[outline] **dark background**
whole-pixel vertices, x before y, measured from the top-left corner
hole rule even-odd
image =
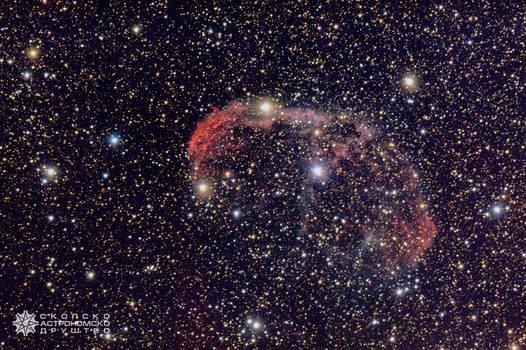
[[[201,218],[188,218],[194,207],[185,151],[196,122],[229,102],[254,97],[271,97],[288,106],[335,112],[351,109],[368,115],[405,151],[419,170],[439,233],[414,276],[421,278],[419,290],[399,299],[380,291],[359,297],[345,306],[327,305],[320,317],[303,324],[283,325],[281,316],[273,320],[272,306],[259,311],[269,331],[252,346],[263,348],[297,348],[322,347],[408,349],[506,349],[525,344],[525,162],[524,75],[525,59],[524,6],[514,2],[472,4],[468,2],[405,3],[275,2],[260,1],[231,3],[84,1],[80,2],[3,2],[0,6],[0,217],[0,342],[4,348],[243,348],[248,340],[238,336],[246,315],[245,305],[255,306],[260,299],[220,302],[229,286],[218,285],[213,275],[224,272],[216,256],[203,247]],[[86,312],[111,314],[113,340],[80,336],[16,335],[11,321],[24,310],[37,313]],[[57,167],[56,181],[41,184],[43,165]],[[410,73],[418,77],[419,88],[411,92],[401,85],[403,77]],[[41,51],[38,58],[27,57],[26,49],[38,46]],[[334,319],[348,327],[324,332]],[[120,135],[118,146],[108,145],[110,135]],[[492,209],[499,204],[510,209],[496,215]],[[378,327],[368,326],[374,317],[382,321]],[[361,313],[363,303],[369,303],[370,314]],[[88,270],[96,273],[93,281],[86,278]],[[276,296],[273,300],[289,300],[290,296]]]

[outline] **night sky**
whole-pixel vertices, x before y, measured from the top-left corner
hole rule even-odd
[[[526,346],[526,72],[526,6],[520,2],[417,2],[255,1],[210,3],[189,1],[40,1],[3,1],[0,6],[0,332],[0,349],[491,349],[520,350]],[[111,333],[52,334],[18,333],[13,322],[24,310],[37,314],[87,313],[111,315]]]

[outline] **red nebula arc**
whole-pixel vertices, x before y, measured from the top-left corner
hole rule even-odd
[[[234,197],[240,205],[256,208],[259,202],[243,203],[242,199],[255,198],[243,193],[243,169],[236,175],[238,181],[235,189],[222,190],[220,185],[225,172],[225,164],[238,164],[240,154],[251,160],[260,157],[273,157],[304,158],[304,164],[321,159],[327,168],[323,178],[328,183],[325,187],[317,185],[317,179],[299,176],[289,177],[295,181],[305,181],[301,187],[308,191],[304,197],[313,202],[308,206],[315,209],[331,207],[335,210],[343,210],[348,219],[346,226],[332,234],[325,232],[320,236],[337,246],[339,241],[343,242],[342,250],[349,250],[348,242],[355,242],[348,237],[357,237],[372,250],[389,268],[397,264],[414,265],[432,244],[437,232],[420,189],[418,175],[411,164],[395,147],[392,141],[385,139],[380,131],[365,121],[351,116],[336,116],[307,109],[289,108],[262,112],[257,104],[233,102],[221,110],[216,110],[203,121],[199,122],[190,140],[188,148],[192,179],[197,183],[205,179],[218,183],[215,199],[232,198],[232,191],[237,191]],[[283,136],[279,142],[283,149],[278,153],[272,146],[261,146],[261,139],[270,139],[278,135]],[[267,197],[273,184],[261,179],[265,182],[254,188]],[[358,201],[352,193],[360,193],[364,188],[368,190],[365,197]],[[318,222],[307,230],[318,230],[326,223]],[[265,169],[251,168],[249,172],[263,173]],[[231,201],[226,200],[220,203],[224,209]],[[320,212],[310,216],[324,218]],[[255,134],[259,135],[258,143],[252,138]],[[300,149],[307,153],[301,155],[296,151]]]
[[[233,128],[241,124],[246,118],[243,112],[243,105],[237,103],[233,103],[228,107],[220,111],[216,110],[205,120],[198,123],[197,127],[190,140],[188,151],[188,155],[194,167],[194,175],[202,175],[206,169],[204,165],[219,151],[228,151],[236,147],[231,143],[224,142]]]

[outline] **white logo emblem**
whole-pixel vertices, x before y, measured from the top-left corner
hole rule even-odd
[[[25,336],[29,333],[34,333],[35,331],[35,326],[39,324],[39,322],[37,322],[35,318],[35,314],[29,314],[26,309],[22,314],[16,314],[16,320],[12,322],[14,323],[12,324],[16,326],[16,333],[21,333]]]

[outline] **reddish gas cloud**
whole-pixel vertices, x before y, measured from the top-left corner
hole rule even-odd
[[[234,103],[228,107],[220,111],[216,109],[208,118],[198,124],[196,129],[191,137],[188,149],[188,155],[194,166],[194,173],[198,175],[204,173],[206,169],[206,165],[210,159],[220,152],[229,152],[236,148],[236,143],[226,142],[226,140],[233,129],[246,122],[246,117],[243,112],[245,108],[242,104]]]
[[[317,237],[319,244],[329,245],[346,255],[361,252],[366,255],[364,264],[377,265],[379,261],[388,268],[398,265],[415,265],[432,244],[437,232],[420,188],[419,176],[415,168],[390,140],[363,118],[351,115],[332,115],[308,109],[274,107],[271,111],[261,111],[259,104],[234,102],[221,110],[216,110],[198,125],[190,141],[188,149],[192,178],[197,184],[204,179],[215,187],[213,198],[227,211],[234,208],[245,207],[244,214],[258,216],[253,225],[263,222],[261,214],[275,212],[272,194],[301,188],[301,193],[296,193],[285,201],[280,202],[282,214],[279,218],[284,226],[301,227],[301,234]],[[294,212],[300,206],[309,207],[306,217],[286,216],[287,211]],[[339,227],[332,229],[332,211],[345,218]],[[224,174],[235,167],[235,186],[224,180]],[[273,175],[279,171],[288,181],[276,180]],[[254,231],[262,232],[262,228],[254,227]],[[313,169],[314,165],[323,167]]]

